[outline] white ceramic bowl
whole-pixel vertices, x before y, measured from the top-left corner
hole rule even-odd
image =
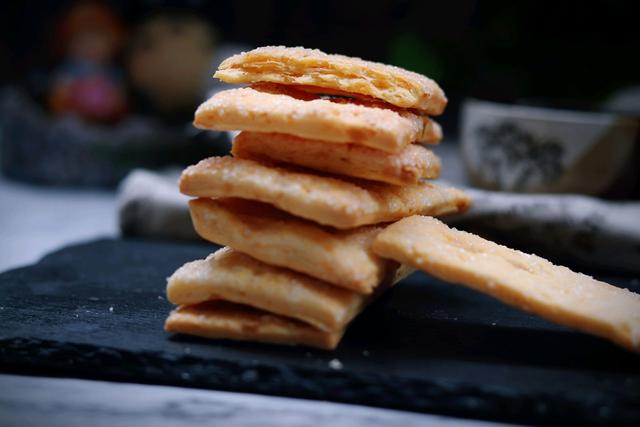
[[[639,170],[638,153],[640,123],[638,119],[605,113],[583,112],[500,104],[469,99],[463,107],[461,142],[466,171],[472,184],[482,188],[506,191],[529,192],[575,193],[598,195],[613,191],[620,193],[625,191],[624,186],[637,186]]]

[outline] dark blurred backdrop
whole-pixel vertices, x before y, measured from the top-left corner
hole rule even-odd
[[[577,1],[421,1],[417,0],[356,2],[333,0],[311,2],[289,1],[241,1],[215,2],[131,1],[122,0],[108,2],[130,27],[151,13],[164,9],[193,11],[209,20],[214,26],[221,41],[242,43],[251,46],[274,44],[299,45],[396,64],[431,76],[442,85],[452,102],[442,122],[454,130],[460,100],[467,97],[514,102],[536,103],[553,101],[574,107],[595,108],[616,90],[638,82],[640,74],[639,2],[618,0],[589,2]],[[0,77],[3,81],[21,84],[34,69],[45,69],[51,58],[49,39],[52,31],[52,19],[68,6],[69,2],[9,1],[1,5]]]

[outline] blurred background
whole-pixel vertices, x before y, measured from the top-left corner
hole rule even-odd
[[[640,5],[633,1],[497,1],[465,0],[442,2],[413,0],[353,2],[330,0],[311,2],[287,1],[116,1],[5,1],[0,6],[0,161],[3,176],[0,194],[8,206],[17,200],[37,210],[38,201],[74,203],[79,193],[60,192],[62,188],[96,189],[82,197],[104,198],[113,204],[114,189],[132,169],[143,168],[156,170],[186,165],[208,156],[227,153],[231,139],[226,133],[202,132],[190,126],[194,110],[208,95],[225,87],[210,78],[221,60],[234,53],[264,45],[305,46],[397,65],[432,77],[443,87],[450,101],[445,114],[436,119],[442,124],[446,139],[435,151],[443,157],[443,177],[450,181],[487,190],[532,193],[581,194],[616,200],[638,200],[639,194],[638,118],[640,114],[640,34],[637,27]],[[11,219],[6,208],[1,214],[7,224]],[[88,221],[86,228],[106,229]]]
[[[314,2],[282,1],[241,1],[219,2],[193,1],[115,1],[101,2],[109,12],[95,13],[92,20],[102,23],[93,29],[113,32],[111,63],[125,73],[127,55],[136,50],[134,37],[151,15],[166,12],[171,16],[179,11],[175,24],[187,15],[193,20],[183,25],[195,33],[199,23],[209,27],[198,36],[214,50],[224,43],[237,43],[249,46],[272,44],[299,45],[396,64],[433,77],[445,88],[454,108],[464,98],[469,96],[504,101],[513,101],[525,98],[551,98],[589,108],[603,102],[615,91],[638,82],[639,69],[637,19],[640,7],[635,1],[484,1],[460,0],[452,2],[414,1],[391,1],[349,2],[333,0]],[[70,1],[2,1],[2,42],[0,46],[1,76],[4,82],[28,86],[36,92],[45,90],[41,84],[71,52],[72,37],[91,29],[92,24],[83,29],[67,21],[66,36],[61,37],[60,29],[69,10],[84,2]],[[151,50],[154,36],[150,34],[139,43]],[[454,123],[455,109],[450,107],[446,117]],[[163,29],[158,23],[156,42],[160,43]]]
[[[457,137],[460,131],[461,104],[467,98],[585,110],[602,110],[613,97],[640,84],[639,34],[636,27],[640,6],[634,1],[561,2],[549,1],[496,1],[462,0],[452,2],[404,1],[349,2],[245,1],[223,2],[154,0],[89,2],[81,1],[10,1],[1,3],[0,76],[4,92],[4,113],[14,120],[4,132],[6,138],[25,139],[19,143],[40,153],[24,152],[14,146],[3,168],[12,176],[55,183],[114,185],[128,167],[136,164],[154,166],[173,161],[184,162],[201,156],[202,146],[183,145],[179,151],[172,150],[175,139],[194,138],[193,132],[180,127],[190,121],[194,109],[216,85],[210,77],[220,59],[237,50],[270,44],[301,45],[398,65],[431,76],[445,89],[451,103],[440,120],[448,137]],[[18,170],[14,157],[43,155],[46,151],[83,144],[82,139],[92,139],[104,156],[111,155],[122,167],[110,177],[107,165],[98,164],[105,176],[46,176],[46,171]],[[82,127],[72,122],[62,126],[41,119],[40,111],[48,118],[65,119],[71,114],[94,126]],[[29,139],[42,139],[43,134],[71,141],[34,142]],[[155,144],[155,154],[147,152],[148,144]],[[118,133],[103,133],[105,127]],[[205,149],[216,150],[216,143]]]

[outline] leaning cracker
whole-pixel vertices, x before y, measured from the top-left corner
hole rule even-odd
[[[371,293],[383,280],[395,263],[384,260],[370,252],[370,245],[381,227],[372,226],[342,231],[320,226],[312,222],[295,217],[265,204],[239,199],[196,199],[189,202],[193,225],[199,235],[205,239],[221,245],[230,246],[268,264],[289,268],[344,288],[365,294]]]
[[[182,306],[173,311],[165,321],[165,331],[169,332],[189,334],[208,338],[266,342],[270,343],[294,345],[304,345],[329,350],[335,348],[344,333],[344,329],[330,332],[320,330],[300,321],[272,314],[259,309],[223,301],[210,301],[205,303],[188,306]]]
[[[251,88],[240,88],[219,92],[199,106],[195,114],[194,125],[199,128],[219,130],[244,130],[260,132],[277,132],[290,134],[305,138],[316,139],[336,143],[351,143],[367,146],[388,152],[398,152],[405,146],[413,142],[437,143],[442,137],[440,126],[428,118],[408,112],[399,112],[389,109],[379,108],[318,98],[309,100],[298,99],[285,94],[272,93]]]
[[[214,299],[220,299],[254,307],[276,314],[304,321],[321,330],[330,331],[342,330],[364,307],[370,300],[372,296],[365,296],[287,269],[266,264],[236,250],[227,247],[219,250],[205,259],[187,263],[174,272],[167,282],[167,297],[170,302],[181,305],[190,305]],[[376,293],[380,293],[394,282],[403,279],[403,275],[389,275],[376,289]],[[390,273],[394,273],[398,268],[390,269]],[[401,270],[406,275],[406,268]]]
[[[331,55],[318,50],[299,47],[291,48],[281,46],[260,47],[251,51],[235,55],[223,61],[214,76],[228,83],[245,83],[270,82],[283,84],[304,85],[337,90],[343,92],[368,96],[383,100],[399,107],[417,109],[432,115],[441,114],[447,104],[447,100],[441,88],[432,80],[422,75],[393,66],[340,55]]]
[[[326,172],[400,185],[417,183],[422,178],[438,178],[440,171],[440,159],[431,151],[419,145],[411,144],[402,149],[399,153],[393,154],[362,146],[351,144],[328,144],[322,141],[306,139],[286,134],[274,133],[242,132],[234,139],[232,153],[234,157],[260,161],[283,162],[302,166]]]
[[[415,216],[396,222],[379,234],[374,244],[374,251],[380,255],[416,267],[444,280],[463,284],[493,296],[507,303],[563,325],[606,338],[635,351],[640,351],[640,295],[596,280],[589,276],[574,272],[565,267],[557,266],[542,258],[507,248],[472,234],[450,228],[434,218]]]
[[[236,197],[269,203],[294,215],[341,229],[353,228],[362,225],[393,221],[412,214],[441,215],[463,211],[470,205],[470,199],[462,191],[425,182],[403,186],[398,186],[368,181],[354,182],[297,171],[283,167],[272,167],[250,160],[227,157],[209,158],[185,169],[180,180],[180,191],[190,196],[215,198],[222,197]]]

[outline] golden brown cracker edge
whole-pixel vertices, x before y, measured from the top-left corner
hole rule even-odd
[[[506,303],[557,323],[588,333],[600,336],[636,352],[640,351],[640,295],[596,280],[591,277],[554,264],[540,257],[511,249],[466,232],[450,228],[435,218],[420,216],[412,216],[396,222],[377,235],[373,245],[374,252],[381,256],[410,265],[448,282],[461,284],[492,296]]]

